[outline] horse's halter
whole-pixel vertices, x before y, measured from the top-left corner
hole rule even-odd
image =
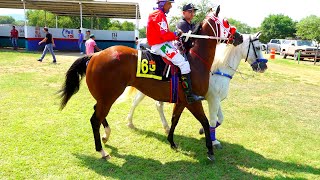
[[[250,51],[252,45],[252,47],[253,51],[256,58],[255,63],[254,61],[251,65],[252,67],[255,66],[259,67],[258,68],[258,70],[260,70],[264,68],[260,68],[260,64],[264,66],[265,66],[265,64],[269,61],[266,59],[260,59],[257,54],[256,49],[261,48],[259,47],[255,47],[253,43],[254,42],[260,39],[256,38],[252,39],[250,34],[250,36],[249,36],[250,42],[249,40],[249,45],[246,58],[245,61],[246,62],[248,58]]]
[[[256,63],[263,62],[267,63],[266,59],[259,59],[256,51],[257,47],[253,46],[255,45],[252,43],[260,39],[256,38],[252,39],[251,36],[251,34],[249,38],[250,38],[249,45],[246,58],[245,61],[246,62],[248,58],[250,51],[251,45],[254,52],[254,54],[256,58],[256,61],[252,64]]]

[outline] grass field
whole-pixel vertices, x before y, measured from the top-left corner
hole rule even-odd
[[[153,100],[147,97],[137,109],[133,120],[138,130],[132,130],[127,127],[125,119],[132,100],[113,106],[107,118],[112,130],[109,142],[104,148],[113,156],[109,161],[100,160],[100,153],[95,152],[90,120],[93,110],[94,100],[90,94],[84,80],[79,92],[71,99],[64,111],[59,111],[59,99],[56,93],[63,83],[65,73],[76,57],[57,55],[58,64],[51,64],[52,59],[48,54],[42,63],[35,61],[41,54],[0,51],[0,179],[286,179],[320,179],[320,63],[314,66],[312,62],[303,61],[299,64],[292,60],[277,59],[269,63],[269,69],[263,74],[253,74],[247,63],[242,62],[239,69],[246,74],[243,80],[238,73],[232,81],[228,99],[223,102],[225,121],[218,129],[217,136],[224,148],[215,151],[216,163],[210,163],[206,158],[205,138],[197,133],[201,125],[186,109],[176,129],[175,141],[179,146],[178,151],[173,151],[167,141]],[[172,109],[172,104],[165,104],[165,113],[168,120]],[[207,103],[203,104],[207,112]]]

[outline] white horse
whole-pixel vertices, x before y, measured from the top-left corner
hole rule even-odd
[[[219,126],[223,121],[224,118],[223,115],[220,102],[227,97],[230,81],[235,73],[236,73],[241,59],[246,59],[251,66],[254,71],[259,72],[264,72],[267,68],[267,60],[263,58],[261,50],[260,51],[261,44],[259,40],[260,33],[253,35],[243,35],[243,43],[237,46],[222,44],[220,44],[217,46],[215,58],[212,65],[211,70],[209,81],[209,86],[208,91],[205,97],[208,103],[209,111],[209,121],[211,134],[212,144],[218,148],[222,147],[219,141],[215,139],[215,128]],[[138,91],[135,97],[130,111],[127,117],[129,127],[134,128],[132,120],[133,114],[135,109],[145,96],[142,92]],[[167,135],[170,129],[167,122],[163,112],[163,102],[156,101],[156,106],[160,116],[162,123],[164,129]]]

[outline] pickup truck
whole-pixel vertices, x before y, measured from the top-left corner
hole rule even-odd
[[[273,47],[275,50],[275,52],[280,54],[281,52],[281,45],[283,44],[284,40],[285,39],[271,39],[269,43],[267,43],[267,48],[266,53],[270,53],[270,51]]]
[[[298,55],[299,51],[301,51],[300,58],[300,60],[303,60],[305,58],[314,58],[316,53],[317,47],[315,47],[312,41],[306,40],[287,40],[282,44],[281,49],[281,55],[282,55],[284,59],[288,56],[292,56],[296,60],[298,59]],[[320,57],[320,51],[317,56]]]

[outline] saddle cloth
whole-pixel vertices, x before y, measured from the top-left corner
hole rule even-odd
[[[157,80],[166,81],[170,81],[170,102],[172,103],[176,103],[178,98],[179,76],[180,71],[179,68],[172,64],[171,62],[164,58],[151,52],[148,50],[138,50],[138,55],[137,66],[136,77],[147,78],[151,78]]]

